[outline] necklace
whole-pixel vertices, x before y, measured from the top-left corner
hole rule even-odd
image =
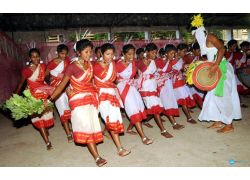
[[[86,65],[87,67],[86,61],[84,61],[84,65],[83,66],[81,62],[80,61],[80,60],[81,59],[77,60],[77,62],[79,65],[83,70],[84,72],[87,68]]]

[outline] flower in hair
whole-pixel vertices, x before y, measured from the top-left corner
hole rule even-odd
[[[202,16],[200,15],[202,14],[197,14],[199,15],[195,15],[190,19],[192,20],[191,25],[194,27],[198,28],[204,25],[203,22],[204,21]]]

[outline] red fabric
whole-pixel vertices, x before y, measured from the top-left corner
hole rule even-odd
[[[134,124],[138,122],[141,122],[142,120],[147,118],[147,114],[146,109],[145,111],[137,113],[138,114],[134,114],[131,116],[129,118],[132,124]]]
[[[120,92],[120,95],[123,102],[125,101],[127,94],[129,91],[130,85],[128,84],[126,84],[122,92]]]
[[[196,105],[195,101],[193,100],[189,97],[185,99],[181,99],[177,100],[177,104],[180,105],[184,105],[190,108],[193,107],[197,106]]]
[[[65,72],[65,76],[66,75],[69,77],[73,76],[77,78],[78,78],[83,74],[83,70],[74,63],[72,63],[66,68]]]
[[[193,62],[194,56],[193,56],[189,54],[190,55],[185,55],[183,58],[184,64],[189,64]]]
[[[60,118],[61,122],[63,123],[70,120],[71,118],[71,111],[69,110],[65,110],[64,113]]]
[[[106,121],[105,125],[107,130],[110,131],[114,131],[115,134],[119,134],[124,132],[124,125],[117,120],[116,122],[111,122],[113,123],[109,122],[109,117],[107,117],[108,119]]]
[[[40,70],[42,72],[38,74],[40,74],[37,81],[43,81],[45,77],[45,75],[46,65],[44,64],[40,64]],[[30,77],[31,75],[32,77],[33,71],[28,67],[27,67],[22,70],[22,74],[26,79]]]
[[[185,80],[176,80],[173,84],[173,88],[176,89],[176,88],[184,86],[186,84]]]
[[[31,123],[35,126],[35,127],[39,129],[42,128],[48,128],[54,125],[54,119],[52,118],[53,119],[45,120],[41,120],[34,122]]]
[[[137,61],[136,65],[138,69],[142,72],[146,71],[147,69],[147,67],[142,60],[141,61]]]
[[[239,94],[244,95],[250,95],[250,89],[249,88],[245,89],[244,86],[240,85],[237,85],[237,90]]]
[[[166,64],[168,61],[165,61],[161,58],[159,58],[155,60],[155,62],[157,69],[163,69]],[[167,69],[165,73],[167,73],[171,71],[171,67],[172,68],[170,64],[172,63],[170,62]]]
[[[203,103],[203,98],[201,97],[197,94],[193,94],[193,97],[196,102],[199,106],[200,107],[202,107]]]
[[[116,62],[116,69],[117,73],[121,73],[122,72],[127,68],[122,62],[122,60],[120,60]],[[133,60],[132,63],[132,75],[131,73],[130,79],[134,78],[136,74],[136,60]]]
[[[99,103],[95,95],[96,94],[94,94],[90,95],[84,96],[84,98],[82,98],[74,100],[69,101],[69,105],[72,112],[76,107],[87,105],[93,105],[97,108]]]
[[[163,112],[164,111],[163,107],[161,107],[158,105],[154,106],[150,107],[152,108],[146,110],[147,112],[147,114],[159,114]]]
[[[91,134],[80,132],[73,132],[74,141],[77,143],[84,144],[94,143],[98,143],[103,141],[103,137],[102,132],[93,133]]]
[[[120,107],[120,104],[116,96],[105,93],[101,93],[99,97],[99,101],[110,101],[110,102],[113,106]]]
[[[58,65],[57,62],[56,64],[54,60],[56,59],[52,59],[52,60],[48,62],[47,67],[50,71],[51,70],[55,69]],[[64,71],[65,69],[70,63],[70,59],[69,58],[65,58],[64,63]]]
[[[112,74],[109,80],[108,80],[104,82],[99,81],[97,78],[94,78],[94,82],[97,87],[100,88],[116,88],[116,86],[113,82],[115,81],[116,77],[115,63],[113,61],[112,63],[113,67]],[[98,77],[100,79],[104,79],[106,76],[110,65],[106,67],[102,67],[100,63],[95,63],[93,70],[96,77]]]
[[[38,76],[36,80],[37,81],[32,81],[28,79],[27,78],[27,83],[29,88],[32,95],[33,96],[37,99],[46,99],[48,95],[51,95],[54,90],[54,88],[48,85],[44,82],[46,67],[44,64],[40,64],[40,67]],[[36,93],[37,89],[43,91],[41,92],[37,92]],[[29,72],[29,70],[25,70],[23,71]],[[31,70],[32,74],[34,73]]]
[[[22,72],[22,76],[26,78],[26,79],[30,77],[33,73],[33,71],[29,68],[27,67],[23,69]]]
[[[179,110],[177,109],[166,109],[168,110],[164,110],[163,113],[164,114],[170,116],[179,116]]]
[[[93,71],[95,75],[96,76],[101,79],[105,78],[106,76],[110,65],[109,65],[105,67],[103,67],[100,63],[96,62],[98,63],[95,63],[93,67]],[[113,70],[111,78],[110,77],[109,82],[114,82],[116,78],[116,74],[115,63],[113,62],[111,62],[113,66]]]
[[[145,97],[154,96],[159,96],[159,93],[157,92],[144,91],[140,91],[140,93],[141,97]]]

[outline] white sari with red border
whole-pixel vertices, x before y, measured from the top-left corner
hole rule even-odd
[[[103,136],[101,130],[100,122],[98,116],[98,97],[96,89],[93,85],[92,81],[93,75],[93,69],[91,64],[89,62],[89,68],[83,72],[81,76],[77,78],[72,75],[70,78],[70,85],[68,89],[67,88],[67,92],[69,99],[69,103],[71,110],[71,120],[73,132],[74,140],[77,143],[83,144],[96,143],[103,141]]]
[[[121,96],[122,102],[123,100],[125,110],[132,124],[134,124],[143,120],[147,118],[147,115],[143,101],[140,94],[136,88],[134,84],[135,84],[135,80],[134,77],[136,73],[136,69],[135,62],[130,63],[127,67],[122,63],[122,60],[119,60],[116,65],[117,69],[117,86],[119,90]]]
[[[123,105],[119,92],[114,82],[116,78],[115,64],[112,61],[106,68],[102,67],[100,63],[96,63],[93,68],[99,68],[99,72],[94,70],[94,81],[96,86],[98,90],[99,98],[99,110],[102,118],[105,122],[106,129],[110,131],[113,131],[118,134],[124,132],[124,126],[122,120],[122,118],[120,108],[124,106]]]

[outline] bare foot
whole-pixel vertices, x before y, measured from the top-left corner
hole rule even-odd
[[[223,123],[219,121],[214,122],[211,126],[207,127],[213,129],[218,128],[222,128],[223,127]]]
[[[182,125],[178,124],[179,123],[174,123],[173,128],[173,129],[178,130],[182,129],[186,126]]]
[[[131,135],[137,135],[137,132],[136,132],[131,129],[127,129],[126,133],[127,133]]]
[[[47,146],[47,150],[49,150],[53,149],[51,142],[49,142],[45,145]]]
[[[217,133],[227,133],[235,131],[234,130],[233,126],[231,125],[225,125],[224,127],[218,130],[217,129]]]
[[[68,143],[70,143],[74,141],[73,136],[72,138],[72,134],[68,135],[67,134]]]
[[[153,126],[147,122],[145,122],[142,124],[149,128],[153,128]]]
[[[129,150],[123,149],[125,148],[120,148],[117,153],[118,155],[122,157],[126,156],[132,152]]]
[[[153,140],[146,137],[145,136],[142,140],[143,144],[148,145],[153,143]]]
[[[172,138],[173,137],[169,132],[168,134],[167,130],[163,130],[161,133],[161,135],[167,138]]]
[[[188,120],[187,118],[187,122],[188,122],[192,124],[197,124],[197,123],[193,118],[189,118]]]
[[[107,161],[99,156],[98,156],[95,161],[96,161],[96,165],[99,167],[100,167],[106,164],[107,162]]]

